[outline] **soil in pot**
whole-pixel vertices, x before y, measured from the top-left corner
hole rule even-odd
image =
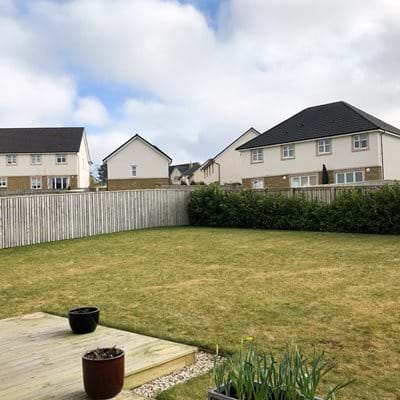
[[[73,309],[68,312],[68,318],[71,329],[74,333],[79,334],[84,334],[94,332],[98,324],[100,312],[99,308],[95,307],[81,307]]]
[[[108,399],[113,397],[120,393],[123,387],[124,379],[124,354],[123,350],[114,347],[112,348],[103,348],[90,351],[82,357],[83,377],[85,391],[90,398],[95,399]]]

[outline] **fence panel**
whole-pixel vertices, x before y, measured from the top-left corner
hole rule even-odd
[[[152,190],[121,191],[117,192],[95,192],[52,194],[5,197],[0,197],[0,248],[6,248],[102,234],[151,227],[174,226],[188,225],[188,207],[190,191],[177,189],[156,189]]]
[[[262,193],[274,195],[280,195],[289,198],[305,198],[306,200],[324,202],[329,204],[341,193],[351,190],[355,189],[360,190],[363,192],[368,192],[375,191],[381,189],[383,185],[373,184],[375,185],[341,186],[318,186],[314,187],[294,188],[270,188],[265,191],[258,191]]]

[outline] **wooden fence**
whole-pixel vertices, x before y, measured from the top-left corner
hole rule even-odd
[[[311,187],[299,188],[281,188],[277,189],[271,188],[265,191],[266,194],[278,195],[282,195],[289,198],[293,197],[296,198],[303,198],[310,201],[318,201],[327,203],[331,203],[337,196],[346,191],[355,189],[360,190],[363,192],[368,192],[375,191],[381,189],[383,185],[379,184],[375,184],[371,185],[359,185],[355,186],[343,185],[332,185]]]
[[[157,189],[129,191],[55,194],[6,197],[0,198],[0,248],[6,248],[96,235],[151,227],[180,226],[188,224],[188,205],[190,192],[185,190],[170,190]]]

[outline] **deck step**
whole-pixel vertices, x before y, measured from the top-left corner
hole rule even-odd
[[[69,399],[85,399],[82,380],[81,354],[94,348],[116,346],[125,350],[125,380],[124,389],[130,389],[194,363],[197,349],[194,347],[116,329],[101,326],[93,333],[85,335],[75,335],[71,333],[66,318],[40,312],[22,316],[0,320],[0,351],[2,355],[0,374],[0,398],[9,400],[48,399],[60,400]],[[117,398],[124,399],[129,392]]]

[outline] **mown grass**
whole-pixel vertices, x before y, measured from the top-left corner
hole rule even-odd
[[[69,308],[79,305],[94,304],[102,308],[102,322],[108,325],[159,337],[172,339],[213,349],[216,343],[231,352],[243,337],[254,336],[260,348],[281,350],[287,342],[295,341],[310,351],[315,345],[340,361],[340,367],[333,377],[335,381],[356,377],[358,382],[343,392],[342,399],[400,399],[400,237],[386,236],[199,228],[170,228],[129,232],[0,251],[0,318],[42,310],[64,315]],[[163,400],[204,399],[210,376],[205,376],[161,394]]]

